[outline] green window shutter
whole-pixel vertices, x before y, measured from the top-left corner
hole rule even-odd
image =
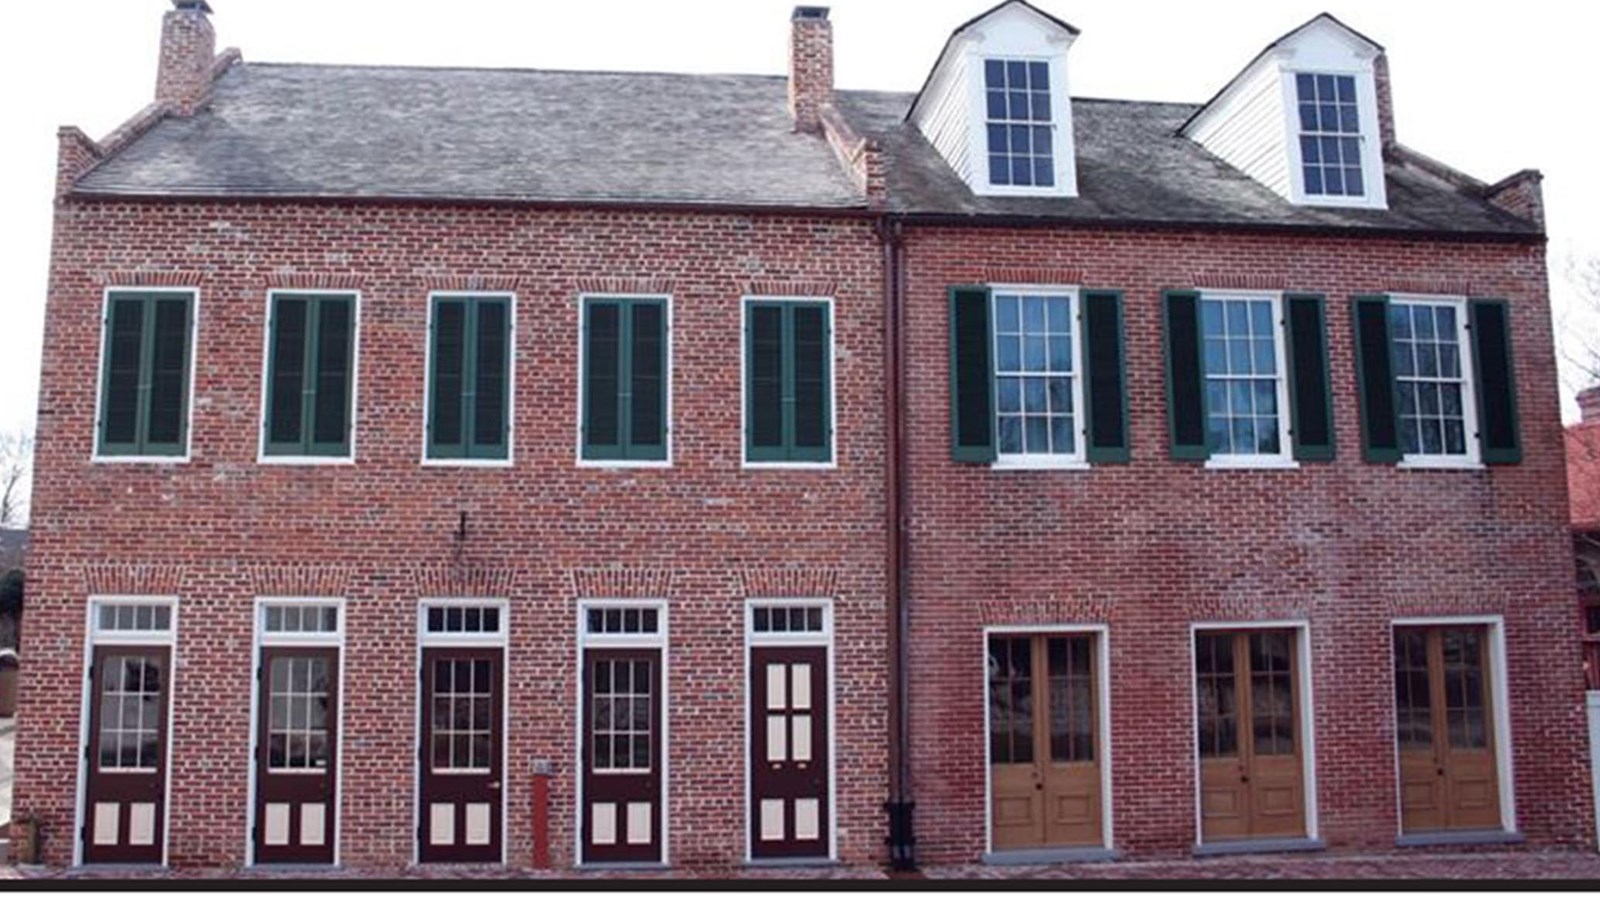
[[[625,370],[627,374],[627,424],[624,455],[627,459],[661,461],[667,458],[667,342],[666,311],[664,301],[647,299],[627,302],[625,357]]]
[[[435,299],[432,329],[432,383],[428,441],[429,457],[436,459],[464,458],[466,454],[467,437],[463,404],[467,348],[467,303],[458,299]]]
[[[583,455],[585,459],[617,459],[622,453],[622,429],[620,404],[622,352],[622,308],[618,301],[589,300],[585,302],[583,328],[584,362],[582,375],[584,388],[583,433]]]
[[[993,463],[997,457],[993,363],[993,333],[991,325],[990,291],[984,287],[952,287],[949,291],[950,319],[950,378],[952,458],[961,463]]]
[[[1114,291],[1087,291],[1083,296],[1082,328],[1084,333],[1086,414],[1088,435],[1086,457],[1091,464],[1129,463],[1131,447],[1126,386],[1126,367],[1122,293]]]
[[[310,332],[309,303],[303,299],[278,296],[273,298],[269,324],[269,356],[267,386],[266,454],[273,455],[298,453],[302,445],[304,430],[303,423],[306,365],[306,341]]]
[[[269,334],[265,452],[268,456],[339,457],[349,454],[353,392],[355,313],[354,295],[274,295],[269,316]]]
[[[141,381],[146,301],[142,298],[113,295],[109,300],[104,326],[104,340],[99,453],[106,455],[138,455],[141,446],[140,405],[144,392]]]
[[[1289,388],[1294,459],[1305,462],[1325,462],[1335,460],[1336,448],[1326,327],[1324,298],[1316,295],[1290,295],[1285,298]]]
[[[1522,460],[1517,407],[1509,305],[1506,301],[1474,299],[1470,304],[1470,319],[1474,357],[1482,462],[1492,465],[1519,464]]]
[[[787,306],[789,349],[789,400],[786,404],[791,438],[790,460],[806,462],[828,462],[831,458],[831,400],[829,396],[831,329],[827,305],[819,303],[792,303]]]
[[[779,462],[788,460],[786,422],[789,417],[785,406],[788,357],[784,350],[789,343],[784,306],[780,303],[750,302],[747,306],[746,336],[747,422],[746,456],[750,462]]]
[[[1179,461],[1197,461],[1209,458],[1205,427],[1206,413],[1199,319],[1200,294],[1193,291],[1167,291],[1164,296],[1164,335],[1167,364],[1168,415],[1171,459]]]
[[[507,459],[509,450],[509,380],[511,344],[509,302],[505,299],[486,298],[471,301],[469,312],[473,365],[469,376],[472,380],[471,428],[468,456],[478,459]]]
[[[782,301],[746,300],[745,334],[746,458],[749,462],[781,462],[826,463],[832,461],[831,324],[827,303],[816,301]]]
[[[142,454],[182,456],[185,439],[188,379],[188,348],[191,325],[189,298],[163,296],[152,300],[149,313],[150,322],[147,409],[145,441]]]
[[[1384,296],[1359,296],[1352,300],[1352,313],[1356,350],[1356,363],[1364,453],[1367,462],[1380,464],[1397,463],[1403,458],[1399,437],[1393,370],[1388,298]]]
[[[308,440],[305,449],[306,455],[337,457],[348,455],[350,448],[350,424],[352,402],[355,301],[353,297],[325,297],[315,300],[315,338],[307,344],[313,365],[308,380],[312,387],[307,403]]]

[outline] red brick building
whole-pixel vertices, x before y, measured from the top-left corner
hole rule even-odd
[[[789,78],[268,65],[217,52],[205,2],[181,0],[165,19],[157,102],[103,142],[64,128],[41,403],[16,807],[38,823],[45,862],[218,866],[298,862],[377,867],[453,861],[532,867],[1002,861],[1460,843],[1586,844],[1591,834],[1577,655],[1547,652],[1572,638],[1563,472],[1537,174],[1486,186],[1395,143],[1383,48],[1325,15],[1278,40],[1205,106],[1072,98],[1066,74],[1075,28],[1015,0],[957,28],[918,95],[834,90],[827,10],[795,10]]]

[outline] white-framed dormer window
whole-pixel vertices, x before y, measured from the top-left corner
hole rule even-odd
[[[1216,468],[1271,465],[1293,466],[1292,456],[1282,297],[1275,292],[1202,292],[1200,305],[1206,402],[1208,466]]]
[[[1352,74],[1331,74],[1299,72],[1294,76],[1299,126],[1299,142],[1303,191],[1307,197],[1365,197],[1367,192],[1363,145],[1365,138],[1361,113],[1357,97],[1357,77]]]
[[[1055,131],[1052,101],[1050,63],[1043,60],[991,58],[984,60],[985,127],[988,181],[992,187],[1006,187],[1054,189],[1056,183],[1055,160]]]
[[[996,287],[992,290],[997,467],[1068,467],[1086,464],[1084,433],[1084,387],[1081,375],[1082,348],[1078,290],[1074,288]]]
[[[1467,302],[1464,298],[1393,296],[1389,303],[1390,343],[1395,386],[1398,437],[1404,465],[1427,466],[1474,466],[1480,463],[1477,415]]]

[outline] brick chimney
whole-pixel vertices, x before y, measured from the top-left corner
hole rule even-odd
[[[1581,391],[1577,396],[1577,400],[1581,413],[1581,421],[1586,424],[1600,422],[1600,386],[1594,386]]]
[[[177,115],[188,116],[193,114],[209,93],[216,50],[216,35],[209,18],[212,11],[206,0],[173,0],[173,9],[164,14],[155,101],[168,105]]]
[[[820,110],[833,101],[833,60],[832,31],[828,7],[799,6],[794,9],[792,20],[788,93],[790,109],[796,131],[815,133],[821,131]]]
[[[1374,62],[1374,76],[1380,147],[1383,151],[1387,151],[1397,143],[1393,107],[1389,67],[1386,53],[1379,53]]]

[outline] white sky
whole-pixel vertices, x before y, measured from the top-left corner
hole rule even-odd
[[[1071,57],[1071,91],[1079,96],[1200,102],[1212,95],[1267,43],[1324,10],[1388,47],[1400,141],[1490,182],[1527,166],[1544,170],[1556,322],[1568,339],[1597,327],[1596,317],[1580,315],[1563,271],[1569,259],[1600,253],[1600,166],[1595,165],[1595,78],[1583,60],[1594,58],[1600,6],[1580,0],[1523,0],[1517,3],[1439,0],[1038,0],[1038,5],[1083,30]],[[213,0],[220,47],[240,46],[246,60],[503,67],[769,73],[785,72],[789,0]],[[35,411],[48,262],[57,125],[76,124],[98,139],[148,102],[153,94],[160,20],[169,0],[34,0],[6,4],[0,58],[7,138],[0,147],[0,256],[12,293],[0,307],[0,429],[31,425]],[[836,70],[839,87],[916,90],[953,27],[986,9],[995,0],[833,0]],[[1570,384],[1563,390],[1569,414],[1575,412]]]

